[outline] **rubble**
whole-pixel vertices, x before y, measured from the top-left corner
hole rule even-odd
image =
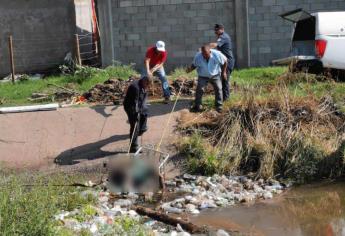
[[[186,174],[166,182],[169,183],[168,191],[175,194],[181,193],[178,197],[171,201],[160,204],[156,209],[160,209],[166,213],[171,213],[179,215],[185,213],[192,215],[197,215],[204,210],[211,208],[228,207],[238,203],[253,203],[257,200],[271,199],[277,194],[281,193],[285,188],[282,184],[275,180],[265,181],[261,179],[256,181],[243,176],[224,176],[215,175],[211,177],[197,176]],[[123,217],[127,217],[136,221],[155,235],[191,235],[183,230],[182,226],[173,227],[149,218],[141,216],[135,211],[143,207],[135,207],[134,204],[138,204],[139,196],[133,193],[126,194],[127,198],[114,199],[110,193],[106,191],[86,190],[80,194],[86,198],[89,196],[96,196],[98,200],[96,206],[87,206],[81,209],[76,209],[70,212],[63,211],[55,216],[55,220],[61,222],[63,226],[76,232],[83,230],[89,231],[91,235],[107,235],[112,232],[115,222]],[[219,229],[214,235],[229,235],[226,231]],[[121,227],[119,224],[115,227]]]
[[[84,96],[88,102],[100,104],[105,105],[115,104],[119,104],[122,99],[124,98],[126,90],[129,85],[131,81],[132,80],[122,81],[124,80],[114,79],[109,79],[102,84],[98,84],[96,85],[87,92],[83,94],[83,98]]]
[[[177,187],[172,187],[170,191],[180,193],[185,193],[186,195],[182,198],[180,197],[172,201],[162,204],[161,209],[170,213],[180,214],[184,212],[193,214],[197,214],[201,211],[210,208],[226,207],[231,206],[237,203],[253,203],[257,200],[262,199],[264,200],[273,198],[274,194],[280,194],[284,188],[278,181],[271,182],[266,182],[262,180],[255,181],[243,176],[238,177],[230,176],[231,177],[215,175],[212,177],[194,176],[186,174],[181,177],[175,178],[175,181],[169,181],[170,186],[175,186]]]

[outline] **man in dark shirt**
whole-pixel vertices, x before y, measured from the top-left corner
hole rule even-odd
[[[232,50],[232,43],[231,38],[224,30],[224,26],[221,24],[215,24],[214,30],[217,37],[217,41],[216,43],[212,43],[210,44],[211,48],[214,48],[222,52],[228,60],[227,77],[227,78],[222,80],[223,94],[223,101],[225,101],[229,99],[230,95],[230,80],[231,74],[234,68],[235,61],[234,56]]]
[[[135,153],[138,149],[138,136],[140,136],[147,131],[147,106],[146,102],[147,98],[147,94],[146,90],[149,85],[149,79],[146,75],[139,80],[133,82],[128,88],[123,104],[128,117],[129,122],[130,126],[130,143],[131,141],[130,152]]]

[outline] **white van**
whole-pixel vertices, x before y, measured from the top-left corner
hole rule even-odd
[[[279,15],[283,18],[294,23],[295,26],[292,39],[291,52],[291,57],[280,59],[273,61],[273,64],[280,65],[291,65],[294,72],[295,71],[307,71],[311,73],[322,73],[326,71],[332,72],[335,77],[343,77],[345,74],[345,11],[341,12],[317,12],[311,14],[301,9],[299,9]]]

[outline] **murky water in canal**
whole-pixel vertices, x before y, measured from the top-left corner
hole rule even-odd
[[[323,235],[327,236],[338,235],[345,235],[345,182],[343,183],[326,183],[297,187],[290,190],[276,199],[269,201],[259,202],[253,205],[241,205],[223,209],[203,211],[200,215],[191,217],[191,221],[200,225],[207,225],[216,229],[235,230],[242,232],[241,235],[265,235],[269,236],[274,235],[283,236],[287,235],[292,236],[314,236]]]

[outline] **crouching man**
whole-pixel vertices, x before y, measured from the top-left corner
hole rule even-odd
[[[209,45],[205,45],[201,48],[201,52],[198,52],[195,57],[191,66],[185,72],[189,73],[195,69],[197,69],[198,78],[198,82],[196,92],[195,103],[192,109],[193,111],[197,112],[201,111],[202,100],[203,92],[209,81],[213,85],[215,94],[215,105],[218,112],[222,112],[223,99],[222,84],[222,80],[227,80],[227,60],[225,56],[220,52],[216,50],[211,49]]]
[[[147,98],[147,94],[146,90],[149,85],[149,79],[146,75],[139,80],[133,82],[128,88],[124,101],[124,108],[127,114],[130,126],[130,152],[135,153],[138,149],[139,145],[138,144],[138,136],[140,136],[147,131],[147,111],[148,111],[146,102]]]

